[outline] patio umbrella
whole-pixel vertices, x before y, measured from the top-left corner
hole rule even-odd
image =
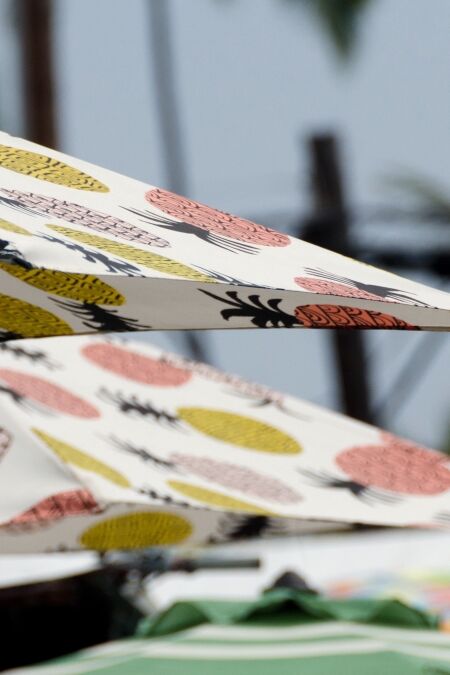
[[[332,601],[327,598],[296,591],[278,590],[270,592],[252,602],[202,600],[177,603],[151,621],[140,639],[121,640],[91,648],[60,660],[34,667],[8,671],[12,673],[33,673],[45,675],[70,675],[99,672],[109,675],[120,673],[146,674],[152,672],[168,675],[194,675],[219,672],[224,675],[239,673],[263,675],[280,672],[284,675],[346,675],[350,673],[412,675],[443,675],[450,672],[450,636],[437,630],[437,619],[394,600],[366,601]]]
[[[262,226],[37,145],[0,133],[0,329],[3,339],[65,335],[98,331],[125,331],[153,329],[199,329],[265,327],[407,329],[450,329],[450,302],[449,295],[323,249]]]
[[[0,355],[1,457],[0,466],[0,548],[3,552],[42,551],[85,548],[98,550],[180,544],[200,544],[296,532],[305,527],[314,528],[316,521],[404,526],[450,526],[450,458],[372,427],[199,364],[140,343],[131,344],[98,336],[67,337],[3,343]]]

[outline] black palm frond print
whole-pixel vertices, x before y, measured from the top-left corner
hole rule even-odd
[[[33,363],[38,363],[43,365],[50,369],[60,368],[61,366],[50,360],[45,352],[37,350],[29,350],[22,347],[10,344],[7,342],[2,342],[0,338],[0,351],[9,353],[19,359],[26,359]]]
[[[386,286],[375,284],[360,282],[347,277],[336,274],[317,268],[307,268],[304,269],[306,273],[322,279],[343,284],[368,293],[379,296],[382,299],[388,299],[419,305],[428,308],[428,304],[414,298],[412,294],[402,290]]]
[[[155,408],[150,401],[140,401],[136,395],[131,395],[127,396],[121,393],[113,393],[102,387],[98,393],[99,398],[105,402],[115,405],[119,411],[125,414],[135,414],[144,417],[149,417],[154,421],[164,424],[168,424],[172,428],[180,428],[180,422],[178,417],[160,409]]]
[[[87,248],[77,243],[71,242],[46,234],[40,234],[39,237],[49,242],[64,246],[67,249],[81,254],[83,259],[91,263],[96,263],[103,264],[107,272],[123,274],[128,276],[137,277],[141,277],[145,276],[137,267],[128,262],[112,258],[106,255],[102,252]]]
[[[39,405],[29,400],[25,395],[21,394],[17,391],[7,386],[0,384],[0,396],[4,395],[9,398],[12,402],[26,410],[30,412],[36,412],[40,413],[44,415],[51,416],[53,413],[45,409]]]
[[[212,278],[219,282],[228,283],[226,284],[248,287],[253,288],[254,284],[250,282],[235,278],[235,277],[206,268],[198,266],[195,266],[197,270]],[[273,290],[283,290],[272,286],[267,286],[262,284],[258,284],[258,287],[262,289]]]
[[[184,501],[178,500],[169,495],[161,493],[157,491],[150,487],[143,486],[137,490],[138,493],[148,497],[152,500],[157,500],[162,502],[167,505],[172,506],[176,506],[184,508],[198,508],[189,503]]]
[[[77,317],[83,319],[83,325],[94,330],[113,332],[118,332],[144,330],[150,330],[151,326],[140,324],[138,319],[129,318],[119,315],[116,309],[106,309],[94,303],[57,300],[52,300],[63,309],[69,311]]]
[[[41,215],[34,209],[29,207],[18,198],[13,197],[9,196],[8,197],[0,194],[0,204],[25,214],[36,217],[36,216]],[[1,187],[1,191],[9,195],[9,191]]]
[[[224,304],[229,305],[230,309],[224,309],[220,312],[222,317],[227,321],[233,317],[246,317],[250,318],[252,324],[260,328],[273,327],[291,327],[301,325],[295,316],[286,313],[280,309],[281,298],[272,298],[266,301],[266,305],[261,301],[259,295],[253,294],[248,297],[248,301],[241,299],[236,291],[226,291],[226,298],[216,295],[209,291],[198,289],[204,294]]]
[[[244,392],[233,389],[231,391],[231,395],[247,400],[252,406],[261,408],[266,407],[272,407],[287,415],[303,420],[310,420],[310,417],[306,416],[305,414],[296,412],[290,409],[286,406],[282,397],[278,395],[270,396],[271,395],[261,396],[248,392]]]
[[[112,437],[110,440],[117,449],[127,453],[155,466],[164,470],[177,471],[177,467],[175,463],[160,458],[151,453],[145,448],[136,446],[131,443]]]
[[[170,220],[146,210],[142,211],[136,209],[125,207],[121,207],[139,217],[142,222],[146,222],[173,232],[192,235],[205,242],[212,244],[229,252],[237,253],[258,254],[258,249],[254,246],[229,238],[220,235],[189,223]]]
[[[247,540],[253,538],[260,538],[269,535],[276,535],[282,533],[282,527],[281,523],[267,516],[250,516],[238,514],[229,514],[219,523],[218,536],[212,536],[209,540],[209,544],[217,544],[226,541],[236,541]]]
[[[437,514],[434,518],[434,523],[435,521],[438,525],[449,526],[450,528],[450,511],[442,511]]]
[[[0,328],[0,344],[6,343],[6,342],[19,339],[23,337],[20,333],[17,333],[12,331],[2,330]]]
[[[0,262],[18,265],[26,269],[30,269],[34,266],[30,262],[26,260],[23,254],[17,249],[7,240],[0,239]]]
[[[315,485],[316,487],[329,488],[336,488],[349,490],[351,494],[363,501],[369,505],[373,505],[378,502],[388,505],[394,504],[400,501],[399,497],[374,489],[370,487],[351,480],[345,480],[334,477],[326,472],[303,469],[298,469],[299,473],[308,479],[310,485]]]
[[[206,275],[219,282],[227,283],[231,285],[248,286],[252,285],[247,282],[243,281],[231,276],[222,273],[198,266],[195,266],[197,270]]]

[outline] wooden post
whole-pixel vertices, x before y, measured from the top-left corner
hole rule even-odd
[[[310,156],[312,191],[314,202],[314,212],[301,233],[302,239],[345,255],[352,255],[351,241],[349,235],[349,220],[346,210],[344,188],[340,164],[337,138],[330,134],[314,135],[309,141],[309,152]],[[337,369],[339,374],[340,396],[342,405],[346,413],[353,417],[370,423],[374,423],[370,400],[370,391],[368,382],[365,343],[361,332],[338,329],[331,333]]]
[[[55,149],[58,144],[55,108],[55,94],[53,60],[53,51],[52,0],[17,0],[18,20],[22,57],[22,65],[24,89],[24,102],[27,139]]]

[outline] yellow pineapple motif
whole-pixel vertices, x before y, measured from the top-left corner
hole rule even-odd
[[[192,534],[192,526],[190,522],[181,516],[165,512],[136,512],[101,521],[92,526],[83,532],[80,538],[80,543],[87,548],[102,551],[112,549],[124,549],[145,548],[155,546],[167,546],[181,544]]]
[[[284,455],[299,454],[302,449],[300,445],[295,439],[279,429],[255,419],[233,413],[196,407],[181,407],[177,412],[179,417],[200,432],[217,439],[243,448],[264,452]]]
[[[130,245],[110,240],[100,236],[77,231],[71,228],[54,225],[48,225],[49,228],[71,239],[107,252],[111,254],[163,273],[181,277],[198,282],[205,282],[214,283],[214,279],[184,264],[155,253],[150,251],[145,251]]]
[[[0,229],[22,235],[29,236],[33,236],[31,232],[20,226],[0,218]]]
[[[6,169],[28,176],[55,184],[80,190],[105,193],[110,191],[108,186],[89,175],[59,160],[34,152],[3,145],[0,145],[0,166]]]
[[[234,511],[259,515],[274,516],[274,514],[261,507],[239,499],[236,499],[226,494],[214,491],[195,485],[179,481],[167,481],[169,487],[186,497],[191,498],[202,503],[225,510]]]
[[[45,292],[73,300],[104,305],[111,305],[118,306],[124,304],[125,298],[121,293],[95,276],[87,274],[66,273],[61,271],[39,268],[27,269],[18,265],[0,262],[0,269],[17,278],[25,283]]]
[[[16,335],[20,337],[30,338],[73,334],[73,331],[69,324],[47,310],[24,301],[7,295],[0,294],[0,329]]]
[[[56,438],[55,438],[36,428],[31,430],[62,460],[67,463],[87,471],[94,473],[115,484],[121,487],[128,488],[132,486],[127,478],[114,469],[86,453]]]

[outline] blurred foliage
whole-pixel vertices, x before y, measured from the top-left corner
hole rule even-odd
[[[346,60],[352,55],[356,40],[359,24],[363,14],[369,5],[374,4],[374,0],[284,0],[292,4],[303,5],[313,14],[318,21],[322,29],[340,57]]]
[[[402,193],[407,197],[411,198],[421,207],[439,216],[450,223],[450,190],[436,184],[433,180],[426,177],[413,174],[402,174],[387,177],[384,182],[388,187]]]
[[[352,52],[354,46],[358,28],[363,12],[367,9],[368,5],[372,4],[372,0],[300,0],[310,8],[317,16],[325,32],[328,36],[333,44],[336,50],[341,57],[348,58]]]
[[[444,443],[443,452],[449,455],[450,455],[450,425],[448,430],[447,437]]]
[[[358,27],[363,14],[369,5],[373,3],[373,0],[288,0],[291,2],[301,2],[311,10],[316,16],[325,32],[339,55],[344,58],[348,58],[351,54],[355,45]]]

